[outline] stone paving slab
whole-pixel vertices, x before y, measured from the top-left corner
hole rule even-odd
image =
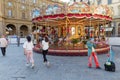
[[[1,54],[1,51],[0,54],[0,80],[119,80],[120,78],[120,58],[120,47],[118,46],[114,46],[115,54],[116,52],[115,56],[116,70],[116,72],[108,72],[104,70],[104,64],[107,58],[106,54],[100,55],[98,55],[99,61],[102,68],[101,70],[97,69],[95,69],[95,65],[93,64],[93,68],[89,69],[87,66],[87,61],[88,57],[86,56],[52,56],[48,55],[47,57],[51,64],[50,68],[47,68],[43,63],[43,59],[41,54],[34,53],[35,67],[34,69],[29,68],[31,67],[26,67],[25,64],[26,60],[24,54],[23,55],[23,50],[22,45],[19,47],[16,46],[18,45],[9,45],[7,49],[7,54],[4,58]],[[94,61],[92,62],[94,63]]]

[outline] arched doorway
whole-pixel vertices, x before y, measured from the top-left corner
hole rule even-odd
[[[20,37],[24,37],[28,35],[28,27],[26,25],[22,25],[20,28]]]
[[[120,22],[118,25],[118,36],[120,36]]]
[[[12,24],[8,24],[6,27],[6,31],[8,35],[16,35],[16,27]]]
[[[36,26],[33,26],[32,28],[32,32],[33,32],[37,29]]]
[[[33,32],[39,29],[39,27],[35,26],[32,27],[32,32]]]

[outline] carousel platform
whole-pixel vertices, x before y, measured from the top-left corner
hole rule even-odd
[[[87,56],[88,49],[86,48],[84,49],[80,49],[76,47],[74,48],[68,48],[61,47],[57,48],[49,48],[48,55],[61,56]],[[98,54],[103,54],[108,53],[109,50],[109,46],[107,45],[102,47],[96,48],[97,55]],[[41,54],[42,52],[42,51],[39,46],[40,45],[36,45],[33,50],[38,53]]]

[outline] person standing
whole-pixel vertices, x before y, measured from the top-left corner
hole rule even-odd
[[[19,48],[20,42],[20,36],[17,36],[17,45]]]
[[[48,55],[49,42],[48,37],[46,35],[42,41],[41,48],[42,46],[42,51],[44,62],[44,64],[49,66],[49,63],[46,57],[47,53]]]
[[[4,35],[2,35],[2,37],[0,39],[0,44],[2,55],[5,56],[6,54],[6,48],[8,44],[8,42]]]
[[[88,48],[88,58],[89,56],[88,61],[88,67],[91,68],[92,66],[92,57],[94,57],[95,65],[96,65],[96,69],[101,69],[99,63],[97,55],[95,50],[95,46],[94,42],[92,42],[89,38],[88,36],[87,40],[88,38],[87,44],[86,44]]]
[[[113,49],[112,45],[110,45],[110,49],[108,55],[107,53],[108,58],[107,61],[113,61],[114,63],[114,59],[115,53]]]
[[[26,66],[29,66],[30,64],[31,62],[31,65],[32,63],[31,68],[34,68],[34,63],[33,54],[33,50],[34,46],[32,40],[31,42],[31,37],[29,36],[26,37],[27,41],[23,44],[24,51],[24,55],[25,54],[27,59],[27,63]]]

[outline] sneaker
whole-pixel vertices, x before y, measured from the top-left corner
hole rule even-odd
[[[90,66],[88,66],[88,68],[93,68]]]
[[[46,65],[47,65],[47,64],[46,60],[43,64]]]
[[[34,69],[34,64],[32,64],[31,68]]]
[[[96,69],[101,69],[101,67],[96,67]]]
[[[50,62],[48,62],[46,63],[47,67],[50,67]]]
[[[26,66],[29,67],[31,65],[28,63],[26,63]]]

